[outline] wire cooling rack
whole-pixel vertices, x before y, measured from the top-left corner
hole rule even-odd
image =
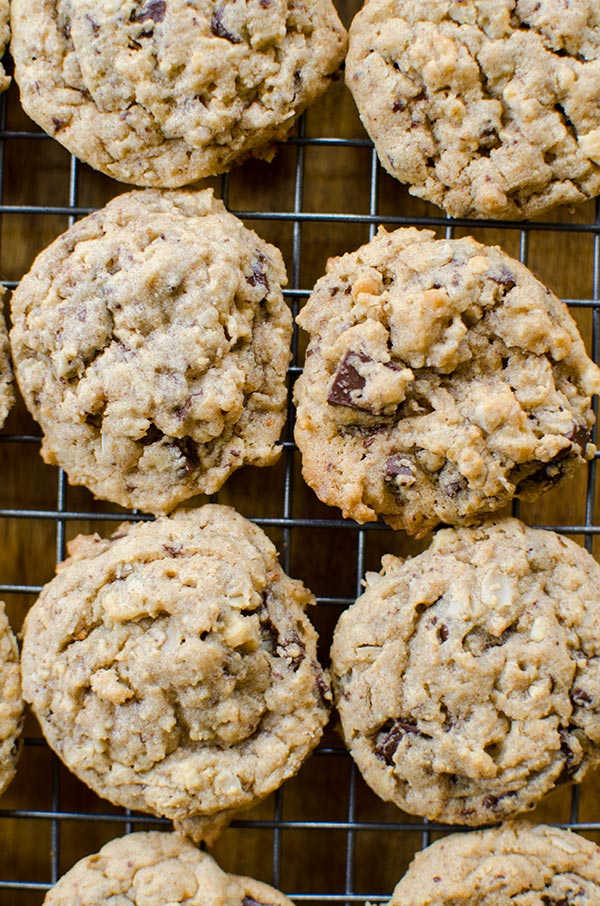
[[[550,212],[557,218],[525,224],[448,220],[436,209],[414,199],[381,171],[371,144],[365,137],[343,84],[339,82],[300,122],[297,132],[271,164],[250,162],[221,179],[209,181],[231,209],[260,234],[283,248],[291,284],[285,294],[295,315],[330,256],[355,248],[373,235],[378,225],[428,227],[448,237],[472,232],[484,242],[501,244],[560,292],[577,319],[596,362],[600,353],[600,207],[591,203],[573,212]],[[336,903],[384,902],[415,852],[447,829],[405,814],[379,800],[367,789],[333,729],[327,730],[322,744],[297,776],[261,806],[241,816],[216,844],[214,853],[225,869],[258,877],[284,890],[297,902]],[[408,556],[424,546],[376,524],[360,527],[319,503],[301,479],[299,458],[293,443],[293,410],[291,403],[280,465],[268,470],[246,469],[231,478],[217,499],[233,505],[264,528],[278,545],[284,570],[303,579],[317,595],[318,605],[310,614],[320,633],[324,662],[338,614],[358,596],[365,569],[378,569],[381,554],[388,550]],[[135,829],[170,826],[152,817],[132,815],[99,799],[69,774],[47,748],[32,717],[27,719],[23,752],[16,779],[0,802],[0,906],[41,904],[46,890],[79,858],[97,850],[105,841]],[[64,473],[41,463],[39,431],[19,401],[0,436],[0,590],[16,628],[58,561],[64,558],[67,540],[81,531],[108,533],[122,520],[141,518],[95,499],[84,489],[68,487]],[[126,188],[90,171],[37,129],[23,114],[14,84],[0,102],[0,274],[7,289],[14,287],[37,253],[72,223]],[[600,529],[596,522],[596,459],[574,481],[519,511],[524,520],[568,533],[592,551]],[[555,791],[532,817],[578,830],[598,840],[600,829],[600,781],[592,777],[582,787]],[[289,388],[302,369],[302,339],[295,333]],[[358,5],[349,0],[344,9],[348,21]]]

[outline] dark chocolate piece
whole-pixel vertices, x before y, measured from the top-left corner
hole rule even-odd
[[[159,23],[164,20],[166,9],[166,0],[149,0],[138,12],[132,11],[129,21],[143,22],[149,20]]]
[[[405,721],[400,719],[387,721],[379,732],[375,748],[376,755],[383,760],[390,766],[394,766],[393,757],[402,738],[408,734],[423,736],[424,734],[417,728],[416,721]]]
[[[565,762],[560,775],[557,779],[557,783],[567,783],[571,782],[579,766],[575,759],[575,756],[569,744],[568,734],[568,730],[564,728],[559,728],[559,735],[561,740],[560,745],[560,750],[565,756]]]
[[[583,454],[588,443],[591,443],[592,439],[592,431],[585,425],[575,424],[570,432],[567,436],[569,440],[580,448]]]
[[[506,293],[512,289],[517,285],[515,275],[505,267],[503,267],[499,275],[490,278],[496,283],[504,288],[504,292]]]
[[[224,15],[225,7],[221,5],[212,15],[210,24],[211,30],[215,36],[224,38],[231,43],[236,44],[242,43],[242,39],[228,31],[224,25],[222,20]]]
[[[453,481],[445,485],[443,489],[447,496],[454,500],[460,493],[460,492],[467,488],[467,481],[464,477]]]
[[[187,473],[191,472],[197,469],[200,464],[198,453],[198,445],[189,435],[184,437],[174,439],[170,446],[174,446],[178,448],[184,458],[185,462],[184,468]]]
[[[261,267],[261,263],[265,260],[263,256],[259,256],[258,259],[253,261],[251,266],[252,270],[252,275],[246,278],[246,280],[249,285],[254,287],[261,284],[266,290],[268,292],[270,288],[267,276]]]
[[[330,404],[356,409],[362,409],[352,400],[352,392],[365,388],[366,380],[359,373],[350,360],[355,359],[365,363],[373,361],[370,357],[360,353],[349,351],[343,358],[335,374],[334,380],[328,395],[327,399]]]
[[[290,656],[287,653],[287,648],[293,645],[297,646],[300,650],[300,654],[290,658],[290,665],[293,671],[297,671],[305,656],[306,646],[296,633],[292,633],[291,638],[285,640],[280,646],[286,658]]]
[[[412,468],[406,464],[404,455],[393,455],[387,459],[386,463],[384,476],[386,481],[392,480],[398,476],[411,477],[415,478]]]
[[[581,688],[575,688],[571,694],[571,700],[573,704],[580,707],[584,707],[592,702],[592,696]]]
[[[441,644],[442,644],[448,639],[449,635],[449,630],[446,624],[442,624],[437,631],[437,636]]]

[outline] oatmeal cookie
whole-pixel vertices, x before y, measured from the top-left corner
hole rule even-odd
[[[280,252],[246,228],[207,190],[200,192],[146,190],[125,194],[76,224],[41,253],[13,295],[11,341],[16,375],[26,404],[44,431],[43,459],[65,469],[72,484],[84,484],[99,497],[154,513],[167,512],[196,493],[214,494],[232,472],[245,464],[267,466],[278,460],[281,450],[277,443],[285,417],[287,371],[293,322],[280,288],[287,278]]]
[[[327,88],[345,56],[346,33],[330,0],[141,0],[12,0],[12,49],[23,108],[46,132],[87,163],[119,181],[143,186],[178,187],[224,171],[256,149],[285,138],[298,115]]]
[[[300,582],[288,578],[279,566],[275,548],[263,532],[228,507],[209,505],[150,522],[124,525],[110,539],[82,535],[70,544],[70,556],[29,612],[24,629],[23,664],[24,698],[31,702],[47,740],[69,769],[101,796],[116,804],[173,819],[177,827],[195,838],[211,841],[239,810],[253,806],[297,772],[318,741],[328,717],[329,683],[316,658],[316,633],[303,612],[315,599]]]
[[[600,80],[600,4],[595,0],[476,0],[466,3],[453,0],[370,0],[352,22],[346,76],[364,124],[388,173],[410,186],[410,193],[438,204],[454,217],[529,218],[559,204],[575,205],[600,194],[600,108],[597,97]]]
[[[21,677],[18,648],[6,615],[4,602],[0,601],[0,794],[5,790],[14,776],[20,748],[19,740],[23,719],[24,707],[21,692]]]
[[[444,837],[416,855],[408,871],[396,887],[388,906],[445,906],[450,903],[467,903],[471,906],[542,906],[564,906],[579,903],[589,906],[600,906],[600,848],[589,840],[571,832],[552,827],[520,821],[497,828]]]
[[[310,335],[304,371],[295,388],[298,409],[296,440],[302,454],[304,478],[324,502],[341,507],[344,516],[364,522],[380,516],[393,527],[421,536],[440,522],[462,525],[503,507],[514,496],[530,500],[593,457],[591,395],[600,389],[600,371],[588,358],[578,331],[565,306],[522,265],[497,248],[483,246],[472,239],[436,240],[432,232],[401,229],[389,234],[383,230],[368,244],[328,263],[327,275],[319,281],[297,321]]]
[[[600,567],[584,548],[553,532],[530,529],[514,518],[478,527],[440,530],[427,551],[405,562],[391,555],[384,557],[382,573],[368,573],[365,593],[339,619],[331,654],[334,685],[345,740],[367,783],[382,797],[408,812],[452,824],[478,825],[503,819],[530,808],[559,783],[578,782],[600,759]]]
[[[225,873],[209,854],[201,851],[178,834],[154,832],[138,832],[110,841],[97,853],[81,860],[67,872],[49,892],[44,901],[44,906],[106,906],[113,903],[125,906],[173,906],[180,903],[188,906],[293,906],[290,900],[278,891],[262,882]]]

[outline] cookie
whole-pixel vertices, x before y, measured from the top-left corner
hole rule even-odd
[[[10,39],[10,19],[9,0],[0,0],[0,57],[3,57],[8,47]],[[0,64],[0,92],[6,90],[10,84],[11,80],[6,74],[2,64]]]
[[[514,518],[470,528],[440,530],[427,550],[409,561],[385,555],[381,574],[368,573],[364,595],[341,616],[335,631],[332,655],[334,686],[346,743],[369,786],[381,797],[410,813],[452,824],[478,825],[503,819],[532,807],[558,784],[581,781],[588,770],[600,763],[600,663],[597,640],[600,636],[600,567],[584,548],[553,532],[530,529]]]
[[[214,494],[232,472],[245,464],[272,465],[282,453],[277,443],[285,419],[287,371],[293,322],[280,288],[287,278],[280,252],[243,226],[208,189],[200,193],[150,190],[127,193],[73,226],[40,255],[13,295],[11,341],[16,375],[27,406],[44,431],[42,454],[46,462],[64,467],[72,484],[84,484],[99,497],[152,513],[167,512],[196,493]]]
[[[600,80],[600,9],[597,0],[479,0],[467,3],[444,0],[370,0],[352,22],[346,76],[366,129],[374,142],[382,165],[392,176],[409,185],[411,194],[435,203],[455,217],[529,218],[560,204],[575,205],[600,194],[600,108],[598,104],[598,84]]]
[[[288,578],[279,567],[276,549],[263,532],[228,507],[209,505],[147,523],[125,524],[109,539],[82,535],[70,544],[70,556],[29,612],[24,629],[23,664],[24,698],[31,702],[47,740],[69,769],[101,796],[118,805],[166,817],[196,839],[212,840],[239,810],[254,805],[295,774],[318,741],[328,717],[329,683],[316,658],[316,634],[303,611],[315,599],[300,582]]]
[[[504,506],[515,496],[531,500],[593,457],[591,395],[600,390],[600,371],[587,357],[581,338],[565,306],[524,267],[497,248],[483,246],[472,239],[435,240],[433,232],[401,229],[389,234],[382,229],[373,240],[353,253],[329,261],[326,276],[319,280],[297,322],[311,334],[303,374],[296,384],[297,417],[295,437],[302,454],[304,478],[323,502],[340,507],[344,516],[363,522],[381,517],[392,527],[421,537],[440,522],[463,525]]]
[[[24,707],[21,692],[21,676],[17,643],[6,616],[4,602],[0,601],[0,795],[6,789],[16,772],[16,765],[20,749],[19,739],[22,727]]]
[[[226,873],[208,853],[200,851],[188,841],[176,834],[155,832],[138,832],[110,841],[97,853],[81,860],[67,872],[49,892],[44,901],[44,906],[104,906],[111,903],[135,906],[173,906],[180,903],[190,906],[293,906],[290,900],[277,890],[260,882]]]
[[[5,291],[4,287],[0,287],[0,429],[4,424],[14,401],[13,378],[10,360],[9,342],[5,323],[1,305]]]
[[[600,906],[600,847],[576,834],[553,827],[517,822],[502,827],[462,834],[452,834],[437,841],[416,855],[408,871],[396,887],[388,906],[445,906],[450,903],[467,903],[471,906],[544,906],[564,906],[579,903],[589,906]]]
[[[77,157],[114,179],[143,186],[178,187],[224,171],[256,149],[285,138],[299,114],[327,88],[345,56],[346,33],[330,0],[171,0],[12,0],[12,51],[22,104],[29,116]]]

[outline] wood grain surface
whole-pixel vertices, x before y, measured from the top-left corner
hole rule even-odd
[[[286,892],[309,895],[317,902],[336,895],[387,897],[424,839],[421,829],[400,829],[397,824],[418,825],[419,820],[377,800],[355,773],[332,724],[324,740],[331,753],[313,756],[280,797],[272,797],[243,818],[259,826],[232,826],[217,843],[213,852],[224,868],[273,882]],[[294,210],[312,214],[365,215],[375,211],[384,224],[389,217],[408,216],[418,224],[442,213],[428,204],[411,199],[406,190],[378,169],[372,193],[373,150],[361,144],[286,144],[272,163],[249,162],[231,172],[226,187],[228,204],[251,227],[283,250],[292,287],[309,290],[323,272],[327,258],[353,249],[369,238],[369,223],[335,218],[292,218]],[[27,741],[15,780],[0,802],[0,906],[31,906],[43,902],[43,886],[53,882],[53,850],[59,874],[126,828],[122,811],[97,798],[60,766],[42,742],[36,721],[27,717]],[[0,585],[38,586],[49,580],[69,538],[81,532],[107,533],[116,524],[96,519],[95,514],[118,513],[118,508],[94,499],[86,489],[69,487],[39,456],[38,429],[19,400],[2,432],[0,447]],[[127,188],[79,164],[72,180],[72,158],[53,139],[8,137],[4,141],[0,262],[0,278],[17,282],[41,250],[70,224],[68,213],[12,210],[28,206],[96,208]],[[413,554],[425,546],[387,530],[359,530],[353,525],[330,528],[315,525],[268,529],[292,575],[299,577],[321,598],[354,599],[363,569],[378,569],[383,552]],[[592,203],[573,211],[555,210],[550,216],[557,229],[473,228],[472,233],[482,242],[498,244],[515,257],[524,251],[535,274],[563,298],[591,300],[594,293],[594,257],[600,257],[600,242],[589,230],[573,231],[567,226],[594,224],[595,210]],[[297,519],[338,519],[338,512],[321,505],[302,480],[298,454],[288,448],[277,467],[262,470],[246,468],[229,479],[217,501],[232,504],[248,517],[291,516]],[[592,508],[586,513],[586,490],[592,472],[583,470],[574,480],[520,510],[526,522],[548,525],[580,525],[597,520]],[[366,138],[349,93],[341,80],[308,112],[304,130],[307,137]],[[533,815],[533,819],[568,822],[574,814],[569,788],[554,793]],[[596,774],[580,788],[579,822],[600,822],[600,778]],[[340,605],[324,601],[313,612],[325,661]],[[5,131],[39,132],[22,111],[14,84],[6,97]],[[12,623],[18,629],[36,593],[5,594]],[[588,305],[573,312],[587,341],[591,344],[592,310]],[[347,25],[359,5],[352,0],[337,3]],[[223,179],[205,181],[222,193]],[[269,218],[268,213],[286,212],[287,218]],[[133,820],[134,828],[158,826]],[[56,519],[56,510],[76,515]],[[273,829],[273,818],[287,825]],[[10,887],[11,881],[33,886]],[[456,228],[457,237],[470,231]],[[53,822],[49,813],[63,814]],[[68,816],[75,811],[90,817]]]

